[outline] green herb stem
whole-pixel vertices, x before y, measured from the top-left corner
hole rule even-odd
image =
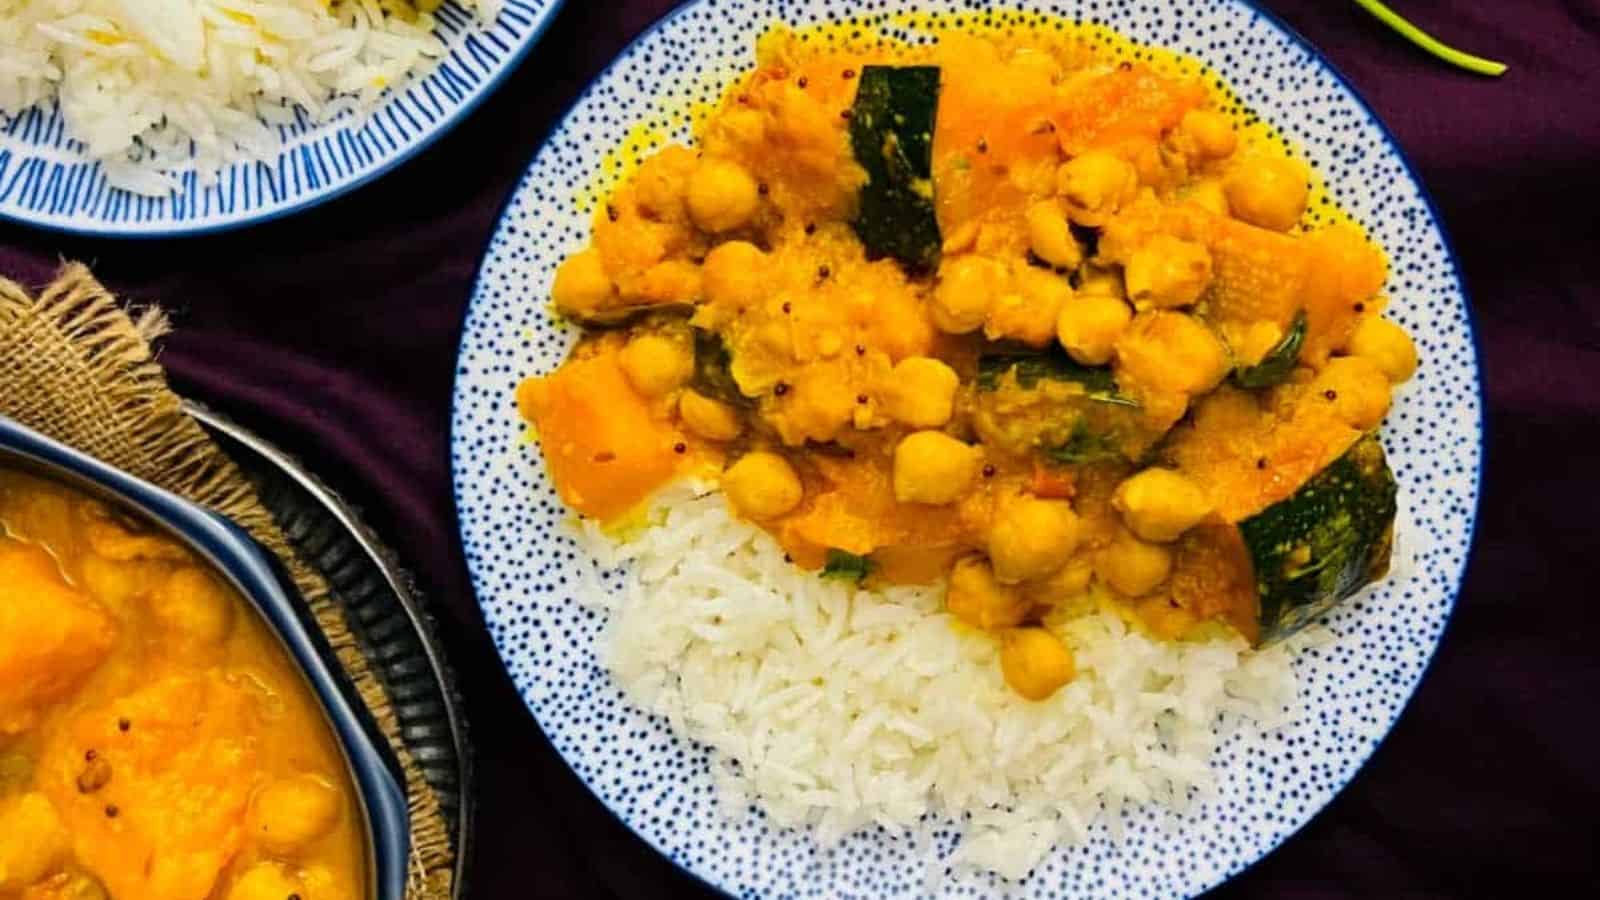
[[[1384,24],[1412,43],[1444,62],[1475,73],[1488,76],[1499,76],[1507,70],[1506,64],[1473,55],[1446,45],[1411,23],[1379,0],[1355,0],[1355,2]]]

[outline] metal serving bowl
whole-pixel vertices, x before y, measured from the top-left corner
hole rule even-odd
[[[171,535],[219,572],[255,607],[306,679],[343,751],[364,817],[368,841],[369,896],[378,900],[403,900],[411,840],[406,795],[395,759],[340,669],[320,632],[314,628],[272,559],[240,528],[203,508],[0,416],[0,464],[49,477],[135,514]]]

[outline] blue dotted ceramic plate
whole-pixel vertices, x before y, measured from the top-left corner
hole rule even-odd
[[[734,71],[753,66],[755,37],[777,21],[800,26],[864,13],[877,16],[864,27],[894,31],[881,11],[974,12],[971,0],[857,3],[840,0],[704,0],[686,5],[638,40],[589,88],[543,146],[511,198],[486,254],[465,326],[454,403],[452,450],[458,506],[468,560],[489,628],[515,683],[552,742],[601,801],[651,845],[712,885],[738,895],[783,897],[912,896],[924,892],[923,859],[882,833],[858,833],[830,852],[816,850],[806,835],[774,828],[758,815],[733,823],[719,816],[705,750],[675,738],[664,721],[631,710],[594,655],[602,620],[573,599],[591,567],[561,529],[565,513],[519,423],[512,395],[519,379],[556,367],[576,335],[552,325],[545,304],[556,263],[587,243],[589,212],[573,199],[593,185],[607,155],[643,119],[655,133],[686,139],[685,104],[715,97]],[[1250,865],[1302,826],[1348,782],[1390,729],[1426,669],[1450,615],[1471,543],[1482,459],[1479,372],[1466,298],[1435,212],[1400,151],[1364,103],[1315,50],[1270,17],[1237,0],[1086,1],[1049,6],[1050,11],[1106,24],[1134,39],[1194,55],[1216,68],[1248,104],[1300,145],[1329,182],[1334,195],[1391,253],[1391,314],[1417,338],[1423,367],[1401,393],[1383,433],[1400,484],[1415,572],[1339,609],[1326,623],[1339,639],[1296,660],[1301,696],[1291,724],[1267,734],[1238,732],[1223,741],[1215,757],[1217,794],[1163,832],[1153,817],[1135,813],[1120,843],[1099,827],[1085,844],[1059,848],[1014,893],[1031,897],[1161,897],[1197,894]],[[973,876],[942,881],[947,896],[981,896],[1006,886],[995,878]]]
[[[271,161],[233,163],[207,185],[193,172],[180,175],[180,189],[165,197],[147,197],[110,187],[100,165],[87,157],[54,107],[36,107],[10,119],[0,116],[0,217],[50,229],[112,237],[168,237],[224,230],[273,219],[315,206],[379,176],[414,155],[456,124],[512,71],[552,21],[563,0],[505,0],[499,17],[488,26],[453,2],[437,10],[438,34],[448,52],[428,74],[386,94],[370,115],[359,121],[346,115],[320,125],[300,124],[276,127],[283,150]]]

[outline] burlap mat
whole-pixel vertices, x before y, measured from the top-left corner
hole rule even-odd
[[[247,479],[195,421],[182,412],[179,398],[170,390],[150,344],[169,330],[165,316],[155,306],[139,311],[124,308],[81,264],[68,264],[37,297],[0,276],[0,413],[143,479],[218,512],[240,525],[283,563],[401,764],[408,792],[412,842],[406,900],[449,900],[454,852],[436,797],[399,737],[398,723],[388,697],[358,648],[324,579],[298,557]]]

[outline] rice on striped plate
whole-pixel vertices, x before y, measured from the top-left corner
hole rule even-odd
[[[162,197],[177,186],[173,171],[195,170],[204,180],[234,161],[271,159],[281,148],[276,126],[295,124],[299,116],[315,125],[345,114],[363,115],[371,111],[386,88],[426,71],[446,50],[434,32],[438,0],[6,0],[0,3],[0,124],[35,107],[57,103],[71,135],[102,163],[111,184],[136,193]],[[459,0],[485,23],[499,14],[502,0]]]

